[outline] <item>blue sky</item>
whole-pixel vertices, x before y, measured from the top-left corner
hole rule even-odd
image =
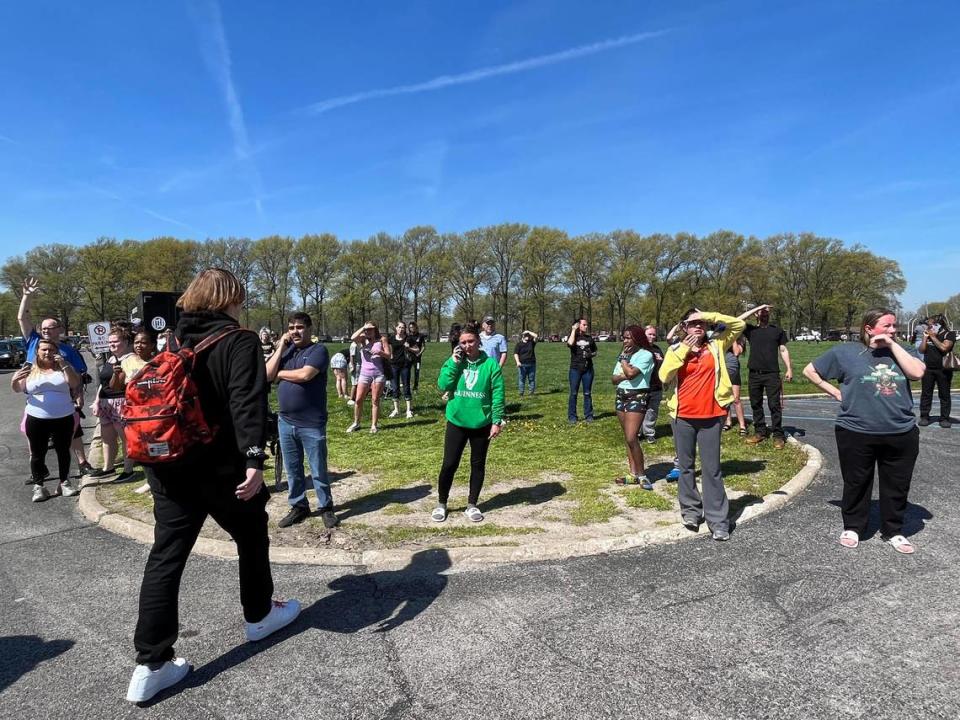
[[[909,282],[905,307],[960,292],[960,55],[957,51],[960,3],[835,0],[831,2],[495,2],[128,2],[69,3],[36,0],[0,5],[0,254],[5,257],[51,241],[84,244],[102,235],[122,238],[293,235],[330,230],[345,240],[427,223],[449,232],[508,220],[561,227],[573,234],[630,227],[642,233],[730,229],[752,235],[808,231],[860,244],[900,262]]]

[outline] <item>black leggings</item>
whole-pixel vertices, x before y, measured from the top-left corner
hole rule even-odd
[[[59,479],[62,482],[68,479],[71,460],[70,455],[70,448],[74,432],[75,415],[71,414],[62,418],[50,419],[37,418],[30,415],[26,415],[25,428],[31,454],[30,465],[32,479],[34,484],[42,485],[44,481],[45,460],[51,436],[58,461]]]
[[[881,521],[881,537],[885,539],[901,533],[913,471],[919,450],[919,431],[917,427],[903,433],[882,435],[870,435],[835,426],[835,431],[843,488],[841,507],[844,529],[856,531],[861,537],[867,529],[875,473],[879,478],[879,506]]]
[[[468,441],[471,446],[471,467],[468,503],[476,506],[485,478],[485,463],[490,441],[489,437],[490,425],[475,429],[462,428],[448,421],[446,427],[443,460],[438,482],[438,495],[440,504],[446,504],[455,474],[459,466],[463,452]]]

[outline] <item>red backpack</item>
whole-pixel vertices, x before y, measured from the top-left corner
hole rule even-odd
[[[228,335],[244,330],[239,327],[230,327],[206,338],[194,348],[182,348],[175,352],[166,351],[158,354],[127,381],[124,404],[121,413],[124,429],[127,456],[134,461],[151,464],[165,463],[180,459],[193,445],[210,443],[216,430],[207,423],[200,404],[196,385],[192,377],[197,355],[207,350]]]

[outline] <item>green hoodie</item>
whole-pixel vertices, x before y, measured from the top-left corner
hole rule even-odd
[[[447,420],[460,427],[471,429],[481,428],[502,421],[504,409],[504,387],[501,368],[498,362],[480,351],[477,360],[472,362],[465,358],[458,363],[452,356],[446,360],[440,371],[437,384],[441,392],[449,393],[445,414]]]

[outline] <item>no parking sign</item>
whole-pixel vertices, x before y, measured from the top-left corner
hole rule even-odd
[[[94,353],[108,352],[109,348],[108,338],[110,326],[109,322],[94,322],[87,325],[90,344],[90,351]]]

